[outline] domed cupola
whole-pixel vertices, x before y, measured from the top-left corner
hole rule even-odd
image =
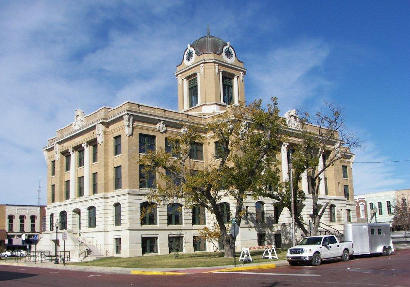
[[[243,63],[238,60],[234,49],[230,43],[211,35],[208,29],[208,34],[200,38],[187,45],[183,55],[183,60],[177,67],[176,76],[178,80],[178,94],[179,110],[193,114],[202,114],[217,113],[222,111],[229,105],[238,104],[245,101],[243,78],[246,73]]]

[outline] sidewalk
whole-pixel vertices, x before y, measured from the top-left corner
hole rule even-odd
[[[56,264],[49,262],[38,263],[30,262],[14,262],[1,260],[0,265],[6,265],[30,267],[64,270],[101,273],[112,274],[123,274],[146,275],[182,275],[198,273],[218,272],[251,270],[272,269],[278,266],[284,266],[288,265],[286,260],[267,261],[266,263],[257,263],[237,264],[237,266],[231,265],[220,266],[204,267],[176,268],[132,268],[110,267],[84,266]]]

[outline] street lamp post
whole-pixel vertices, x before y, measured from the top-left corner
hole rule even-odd
[[[59,261],[57,255],[57,250],[58,234],[58,223],[59,223],[57,219],[55,226],[56,233],[55,236],[56,236],[55,239],[55,259],[54,263],[57,264],[59,264]]]
[[[291,201],[291,213],[292,219],[291,228],[291,232],[292,246],[295,246],[295,212],[294,199],[293,182],[292,163],[292,150],[289,150],[289,163],[290,183]]]

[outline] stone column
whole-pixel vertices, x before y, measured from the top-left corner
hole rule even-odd
[[[234,104],[237,105],[238,105],[239,101],[239,93],[238,86],[239,88],[238,81],[238,76],[235,76],[234,79],[233,84],[233,88]]]
[[[185,110],[189,108],[188,90],[188,82],[186,78],[184,78],[183,81],[183,92],[184,104],[184,108]]]
[[[289,171],[288,160],[287,151],[288,143],[283,143],[282,145],[281,152],[282,162],[281,160],[282,168],[282,180],[285,182],[289,180]]]
[[[222,71],[219,72],[220,84],[220,99],[221,103],[224,103],[223,98],[223,88],[222,75]]]
[[[76,168],[75,170],[76,164],[76,154],[75,150],[71,148],[70,151],[70,192],[70,199],[74,199],[76,194],[75,189],[76,191]]]
[[[200,72],[196,73],[197,77],[197,81],[198,95],[198,105],[202,104],[201,103],[201,93],[200,78],[200,73],[198,73]]]
[[[309,192],[309,188],[308,179],[307,170],[305,170],[302,174],[302,190],[306,193],[304,194],[308,194]]]
[[[90,191],[90,165],[89,146],[86,142],[82,145],[84,149],[84,196],[89,196],[90,194],[89,189]]]
[[[319,177],[320,178],[319,191],[319,195],[325,195],[325,174],[326,173],[322,172]],[[318,171],[319,173],[324,167],[324,163],[323,154],[321,154],[319,158]]]

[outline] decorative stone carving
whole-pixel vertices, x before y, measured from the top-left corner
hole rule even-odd
[[[59,145],[60,144],[55,144],[54,147],[54,156],[56,161],[58,161],[60,156]]]
[[[161,121],[157,123],[156,127],[157,131],[159,131],[161,133],[165,133],[167,130],[167,128],[164,122],[165,121]]]
[[[79,109],[76,109],[75,112],[75,116],[74,121],[72,125],[73,129],[76,130],[80,129],[80,128],[84,127],[85,123],[85,115],[83,111]]]
[[[219,66],[217,63],[215,66],[215,73],[218,74],[219,70]]]
[[[244,78],[244,73],[242,72],[240,72],[240,79],[242,83]]]
[[[179,131],[183,134],[186,134],[188,131],[189,130],[185,127],[184,127]]]
[[[97,142],[98,144],[102,144],[104,140],[104,126],[100,123],[99,122],[96,126],[96,132]]]
[[[131,136],[133,132],[133,116],[128,114],[126,114],[123,116],[124,122],[125,133],[127,136]]]
[[[291,110],[290,110],[285,113],[285,117],[287,125],[287,126],[291,128],[300,130],[301,128],[301,124],[300,120],[297,115],[297,113],[295,109]]]
[[[203,74],[204,72],[204,64],[201,64],[200,67],[200,73]]]

